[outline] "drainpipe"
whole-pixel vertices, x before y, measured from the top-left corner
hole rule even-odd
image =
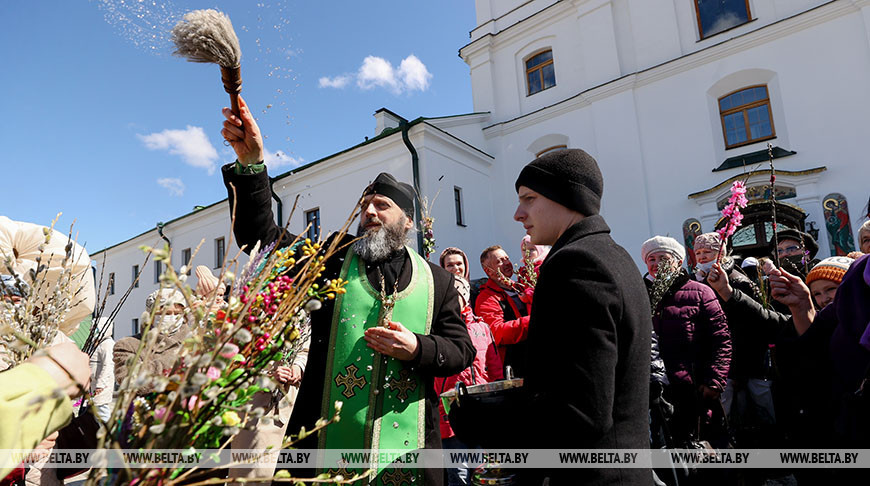
[[[270,189],[272,197],[277,203],[277,222],[279,227],[284,227],[283,216],[283,203],[279,196],[275,193],[273,186],[275,179],[270,177]]]
[[[418,198],[415,205],[415,221],[419,224],[422,220],[421,202],[422,200],[420,182],[419,160],[418,153],[409,139],[408,133],[410,126],[407,120],[401,119],[400,126],[403,140],[411,155],[413,174],[413,186]],[[419,227],[416,227],[418,252],[422,254],[423,250],[423,234],[419,231]]]
[[[167,245],[171,247],[171,243],[169,239],[164,235],[163,229],[165,226],[165,224],[159,221],[156,225],[159,236],[167,243]]]

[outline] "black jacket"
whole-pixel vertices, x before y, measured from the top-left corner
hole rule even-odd
[[[545,449],[571,448],[580,449],[644,449],[649,447],[648,413],[652,324],[648,295],[637,267],[627,252],[610,238],[610,230],[602,216],[594,215],[583,219],[562,234],[541,266],[530,319],[528,340],[529,360],[525,388],[530,395],[531,411],[521,416],[530,422],[519,426],[530,433],[527,447]],[[651,472],[647,469],[555,469],[547,472],[551,485],[651,484]]]
[[[472,364],[475,351],[460,311],[457,292],[453,285],[453,275],[430,262],[434,284],[433,321],[429,335],[417,335],[419,351],[417,358],[407,364],[423,375],[426,394],[426,416],[425,443],[427,448],[441,448],[438,407],[438,397],[433,384],[433,378],[455,375]],[[271,209],[272,198],[269,178],[265,171],[259,174],[235,175],[233,164],[228,164],[221,169],[228,191],[231,213],[234,207],[236,216],[234,234],[240,246],[246,245],[248,251],[260,240],[262,248],[280,238],[283,230],[276,225]],[[309,358],[288,428],[288,434],[296,434],[301,427],[311,430],[320,416],[331,323],[335,301],[325,301],[321,309],[312,313],[311,344]],[[385,265],[392,267],[383,269],[387,288],[393,287],[395,274],[399,274],[399,292],[408,286],[411,279],[410,255],[403,251]],[[323,276],[325,280],[339,277],[344,256],[343,251],[328,261]],[[428,468],[424,470],[426,485],[441,486],[443,470]],[[380,289],[380,280],[376,265],[366,265],[369,281],[375,289]],[[313,437],[298,444],[298,448],[317,448],[317,440]],[[287,246],[295,239],[295,235],[285,234],[275,248]],[[236,188],[235,204],[230,182]],[[311,471],[295,471],[301,475]]]
[[[769,369],[768,354],[768,344],[772,342],[764,331],[766,326],[755,313],[736,313],[732,311],[734,307],[728,306],[719,298],[720,303],[727,317],[732,346],[732,356],[730,364],[728,378],[744,383],[751,378],[759,379],[770,378],[773,371]],[[729,258],[723,261],[722,267],[728,277],[730,285],[741,292],[743,296],[751,298],[757,302],[761,301],[760,291],[753,281],[740,270],[733,259]],[[699,279],[701,283],[707,284],[706,279]]]

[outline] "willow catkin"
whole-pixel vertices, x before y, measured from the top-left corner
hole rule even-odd
[[[192,11],[184,15],[183,20],[179,21],[171,32],[171,39],[177,47],[173,54],[185,58],[189,61],[203,63],[214,63],[223,67],[236,68],[240,66],[241,52],[239,41],[228,16],[221,12],[212,9]]]

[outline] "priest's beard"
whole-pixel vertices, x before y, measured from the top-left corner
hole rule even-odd
[[[381,223],[381,226],[366,230],[361,222],[358,228],[357,234],[363,237],[352,245],[354,252],[367,262],[372,263],[379,263],[384,261],[392,254],[403,247],[406,239],[405,218],[403,218],[392,225],[385,225],[379,219],[375,218],[367,222],[374,222]]]

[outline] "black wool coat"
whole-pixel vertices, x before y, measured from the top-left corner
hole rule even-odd
[[[652,324],[648,295],[637,267],[627,252],[611,238],[609,228],[601,215],[585,217],[562,234],[541,266],[530,319],[528,340],[529,358],[525,387],[531,401],[531,410],[521,416],[529,448],[543,449],[649,449],[648,413]],[[651,472],[647,469],[555,469],[541,473],[550,476],[550,485],[636,485],[651,484]]]
[[[436,265],[429,263],[433,278],[433,318],[429,335],[417,335],[419,352],[417,358],[405,364],[423,375],[426,393],[425,438],[426,448],[439,449],[441,445],[437,394],[433,382],[434,377],[445,377],[455,375],[472,364],[475,352],[459,307],[458,294],[453,285],[453,275]],[[262,247],[280,239],[283,229],[276,224],[271,209],[272,196],[269,177],[266,173],[241,175],[234,173],[234,163],[222,167],[224,182],[227,187],[231,212],[235,209],[236,215],[234,234],[240,246],[246,245],[249,251],[259,240]],[[321,414],[321,402],[325,399],[323,387],[328,354],[329,336],[335,301],[325,301],[321,309],[311,314],[311,342],[308,361],[288,427],[288,434],[296,434],[302,426],[310,431]],[[399,292],[408,286],[412,277],[410,256],[404,251],[389,262],[383,270],[388,290],[395,285],[394,275],[399,273]],[[338,279],[345,254],[341,252],[327,261],[323,279]],[[426,486],[441,486],[443,481],[441,469],[423,468]],[[366,264],[368,280],[375,289],[380,289],[380,279],[376,266]],[[297,445],[298,448],[317,448],[317,439],[313,436]],[[294,241],[295,235],[285,234],[275,247],[286,247]],[[294,475],[301,477],[313,477],[312,471],[294,471]],[[236,188],[235,204],[230,183]]]

